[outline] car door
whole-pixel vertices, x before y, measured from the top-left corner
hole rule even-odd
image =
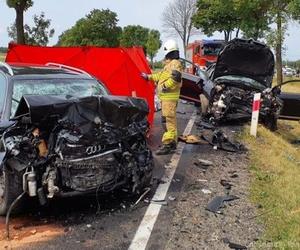
[[[180,95],[180,99],[182,99],[188,101],[193,102],[200,105],[200,99],[199,97],[202,92],[201,83],[202,79],[198,76],[187,73],[182,73],[182,85]]]
[[[300,80],[291,80],[293,81],[288,81],[282,84],[281,87],[281,94],[280,92],[279,97],[283,102],[283,107],[280,114],[280,119],[296,120],[300,120]]]

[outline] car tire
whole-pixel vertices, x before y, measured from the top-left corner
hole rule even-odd
[[[269,116],[265,121],[265,127],[266,127],[271,131],[276,131],[278,129],[277,124],[277,118],[273,115]]]
[[[5,166],[1,172],[0,175],[0,190],[1,188],[0,195],[0,216],[5,216],[7,212],[11,205],[18,196],[23,193],[22,181],[22,177],[20,177],[21,175],[10,169]],[[20,212],[22,209],[22,201],[19,201],[16,205],[12,212],[12,214],[16,214]]]

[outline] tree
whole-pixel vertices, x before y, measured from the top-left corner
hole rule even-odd
[[[152,69],[154,65],[153,60],[162,44],[160,39],[160,35],[159,31],[155,30],[150,30],[149,32],[147,41],[146,46],[146,51],[148,56],[149,56],[151,63]]]
[[[282,54],[284,38],[287,28],[288,22],[291,20],[300,20],[300,0],[272,0],[270,7],[270,13],[274,20],[273,20],[277,27],[271,31],[268,37],[268,41],[271,46],[275,49],[276,62],[277,78],[277,84],[281,84],[283,80],[282,71]]]
[[[64,32],[59,36],[58,45],[63,46],[78,46],[89,45],[107,47],[114,47],[119,46],[119,39],[122,31],[121,27],[117,26],[118,21],[116,13],[111,11],[108,9],[104,10],[94,9],[87,15],[83,18],[79,19],[74,26],[70,29]]]
[[[24,29],[25,43],[31,45],[36,45],[45,46],[49,43],[49,38],[53,37],[55,31],[54,29],[50,29],[51,20],[49,19],[45,19],[45,15],[43,12],[38,16],[39,15],[34,15],[34,24],[36,24],[32,27],[26,24],[24,25]],[[17,38],[16,29],[16,25],[12,24],[10,28],[8,28],[8,31],[9,37],[11,37],[15,42]]]
[[[270,4],[270,0],[240,0],[235,2],[236,4],[236,9],[240,18],[240,23],[237,28],[242,30],[244,37],[248,38],[252,38],[255,40],[257,40],[264,37],[267,31],[269,31],[269,25],[271,21],[271,17],[269,13],[268,14]]]
[[[15,22],[16,26],[17,42],[17,43],[21,44],[25,44],[24,25],[24,12],[33,5],[33,1],[31,0],[7,0],[6,2],[9,8],[14,8],[16,12],[16,17]]]
[[[206,35],[211,36],[215,31],[224,32],[224,39],[227,43],[231,38],[233,32],[236,30],[235,37],[239,37],[239,32],[242,31],[244,37],[256,39],[264,37],[266,31],[269,30],[270,19],[269,10],[270,0],[198,0],[197,5],[198,10],[193,19],[196,27],[201,29]]]
[[[239,26],[240,21],[240,17],[235,4],[235,0],[198,0],[197,5],[197,10],[195,14],[192,19],[194,23],[195,27],[201,29],[207,36],[212,36],[214,32],[218,31],[219,32],[224,33],[224,39],[226,43],[230,40],[232,32]]]
[[[144,48],[146,48],[146,45],[148,37],[149,29],[141,26],[139,25],[129,25],[125,27],[124,26],[120,40],[120,45],[124,47],[140,46]]]
[[[153,60],[157,53],[160,47],[161,47],[160,32],[156,30],[151,30],[147,28],[143,27],[139,25],[129,25],[125,27],[124,28],[122,34],[120,38],[120,45],[124,47],[129,47],[138,46],[143,47],[145,54],[149,55],[151,62],[152,67],[153,65]]]
[[[183,46],[184,50],[184,54],[186,57],[186,49],[189,42],[191,36],[197,33],[197,32],[193,25],[191,18],[193,17],[197,10],[196,5],[196,0],[174,0],[173,2],[169,3],[167,7],[164,9],[162,18],[164,30],[172,35],[178,35],[182,41]]]

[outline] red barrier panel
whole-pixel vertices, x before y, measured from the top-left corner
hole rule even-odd
[[[150,113],[148,117],[150,124],[152,124],[154,115],[154,88],[153,84],[147,82],[140,77],[141,72],[151,73],[150,69],[142,48],[108,48],[92,47],[88,46],[84,47],[47,47],[20,45],[10,43],[6,58],[6,62],[13,63],[45,64],[50,62],[62,64],[82,69],[101,81],[109,90],[113,95],[130,96],[135,93],[137,97],[145,98],[147,101],[150,109]]]

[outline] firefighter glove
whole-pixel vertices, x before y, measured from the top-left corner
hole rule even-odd
[[[149,80],[148,75],[146,73],[142,72],[140,76],[147,81]]]
[[[172,70],[171,76],[172,80],[176,81],[177,82],[181,82],[182,78],[182,76],[181,72],[176,70]]]

